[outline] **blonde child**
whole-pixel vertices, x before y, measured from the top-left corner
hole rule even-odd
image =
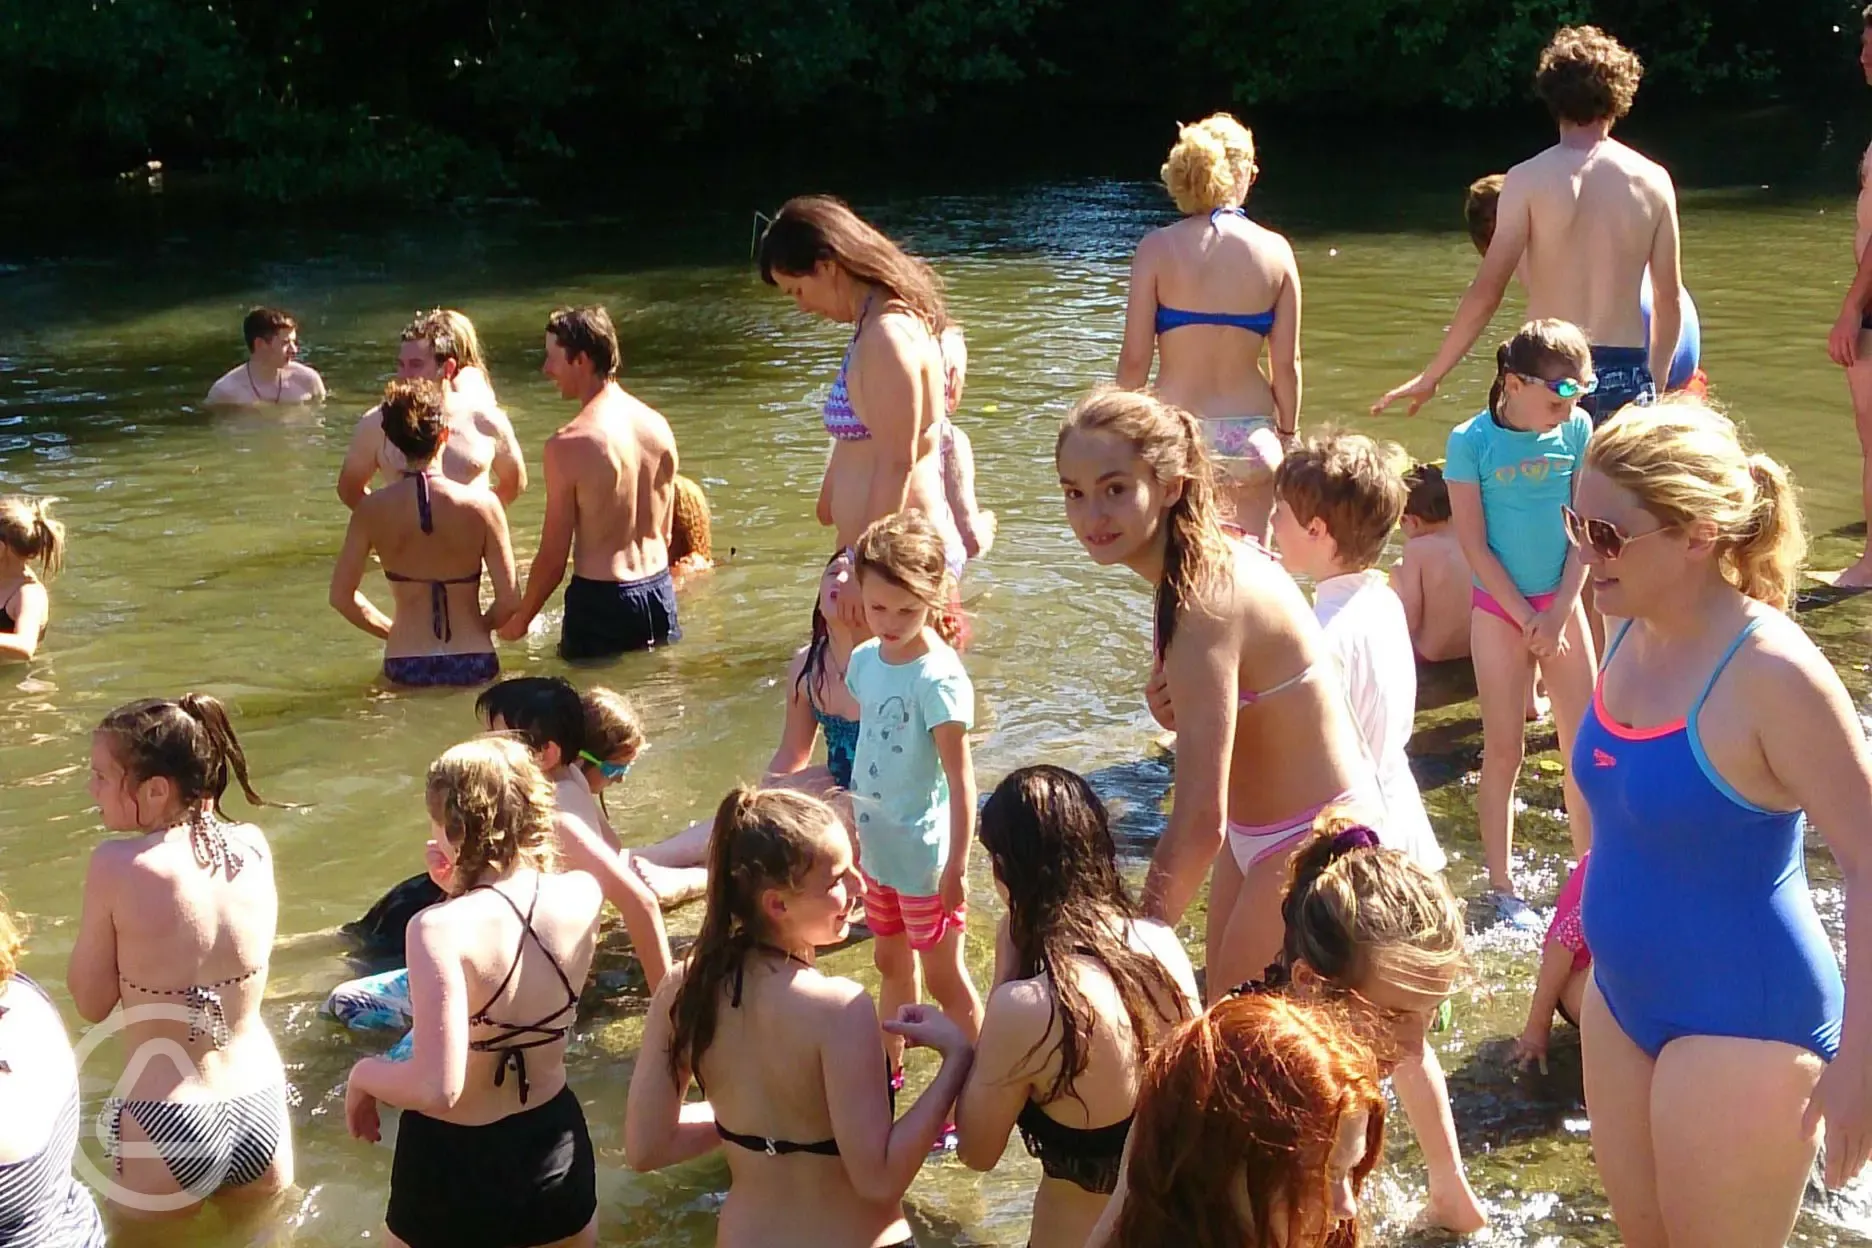
[[[23,496],[0,497],[0,661],[24,661],[33,658],[49,624],[49,598],[42,578],[48,579],[62,568],[64,552],[64,527],[51,517],[48,500]],[[36,575],[29,564],[36,559],[41,571]]]
[[[1470,640],[1483,721],[1484,753],[1477,803],[1492,903],[1503,921],[1538,933],[1539,920],[1515,892],[1510,872],[1514,792],[1523,755],[1527,689],[1538,662],[1553,706],[1562,754],[1567,757],[1591,696],[1596,663],[1581,596],[1586,570],[1568,541],[1562,516],[1593,425],[1576,403],[1596,389],[1588,341],[1578,326],[1549,318],[1530,322],[1500,347],[1488,408],[1451,431],[1445,468],[1455,528],[1473,574]],[[1583,855],[1591,845],[1590,814],[1569,771],[1565,786],[1574,852]]]
[[[944,610],[952,591],[940,530],[918,511],[888,516],[867,528],[854,548],[857,588],[873,638],[852,650],[845,685],[859,706],[859,731],[850,793],[866,885],[865,902],[880,977],[880,1016],[894,1019],[902,1006],[917,1003],[918,970],[936,1002],[973,1043],[979,1032],[982,1003],[965,967],[966,867],[974,832],[976,791],[967,737],[973,718],[973,687],[952,644],[956,621]],[[900,1070],[904,1041],[888,1034],[885,1041],[894,1077]]]

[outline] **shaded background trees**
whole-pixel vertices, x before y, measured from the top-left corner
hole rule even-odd
[[[804,151],[834,133],[963,141],[1022,128],[1041,142],[1050,128],[1148,115],[1158,123],[1223,106],[1381,119],[1397,111],[1489,111],[1524,100],[1535,54],[1557,24],[1593,20],[1635,47],[1647,62],[1646,109],[1850,100],[1859,8],[1839,0],[976,0],[183,0],[0,0],[0,184],[106,176],[158,158],[171,170],[212,173],[257,196],[492,194],[667,152]]]

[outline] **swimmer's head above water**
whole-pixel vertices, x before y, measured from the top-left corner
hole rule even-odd
[[[298,356],[297,321],[285,311],[267,307],[255,307],[243,319],[243,336],[254,363],[273,369],[283,369]]]
[[[532,751],[539,766],[550,775],[561,767],[576,765],[585,746],[586,710],[577,688],[560,677],[518,677],[502,680],[481,693],[475,704],[476,713],[490,731],[512,733]]]
[[[932,332],[939,333],[949,324],[941,280],[925,262],[908,254],[835,197],[805,194],[786,201],[760,239],[757,257],[762,281],[789,294],[801,312],[849,323],[858,319],[871,292],[904,306],[920,318]]]
[[[1590,346],[1584,332],[1570,322],[1550,318],[1526,322],[1514,336],[1501,344],[1496,355],[1497,373],[1489,394],[1488,409],[1498,423],[1517,430],[1544,432],[1558,427],[1572,416],[1580,399],[1591,393],[1595,385]]]
[[[0,497],[0,548],[23,565],[37,560],[43,574],[48,577],[56,575],[63,565],[65,542],[64,526],[51,515],[49,499],[17,495]]]
[[[815,949],[836,945],[849,936],[851,912],[864,887],[853,858],[851,837],[830,805],[820,799],[791,790],[741,786],[730,792],[716,811],[709,845],[706,910],[684,977],[671,1008],[672,1035],[668,1052],[672,1076],[695,1070],[714,1037],[717,1016],[731,976],[760,949],[809,963]]]
[[[398,378],[406,381],[425,380],[446,384],[456,376],[463,363],[452,324],[445,313],[438,310],[419,314],[401,331],[398,362]]]
[[[563,398],[578,398],[592,382],[611,382],[617,375],[621,357],[616,331],[605,307],[601,305],[557,308],[550,316],[546,326],[545,359],[541,371],[556,383]]]
[[[451,893],[458,895],[480,883],[504,877],[515,869],[552,870],[554,863],[552,824],[555,807],[553,789],[525,745],[507,737],[482,737],[455,746],[438,758],[428,769],[424,798],[432,825],[432,839],[451,865],[447,875]]]
[[[218,814],[231,777],[252,805],[269,805],[250,784],[245,756],[222,704],[212,696],[192,693],[175,700],[149,699],[123,705],[106,716],[92,736],[90,793],[110,831],[155,831],[184,822],[204,823]]]
[[[1221,209],[1235,209],[1243,203],[1258,173],[1255,144],[1251,131],[1230,114],[1220,112],[1196,123],[1179,127],[1178,138],[1160,172],[1164,185],[1184,215],[1201,215]]]
[[[1144,392],[1106,388],[1081,399],[1067,415],[1057,438],[1055,456],[1069,524],[1089,555],[1102,566],[1125,564],[1156,584],[1156,648],[1159,655],[1171,644],[1181,607],[1199,598],[1232,558],[1221,525],[1213,468],[1197,418]]]
[[[933,628],[946,644],[955,645],[959,634],[958,622],[950,615],[949,600],[953,588],[941,533],[922,511],[908,510],[880,519],[867,528],[853,548],[856,589],[863,597],[866,620],[873,633],[889,645],[915,635],[925,626]]]
[[[637,708],[623,695],[606,687],[594,686],[581,695],[584,725],[584,741],[579,753],[580,769],[593,793],[602,795],[602,790],[623,779],[648,743]]]

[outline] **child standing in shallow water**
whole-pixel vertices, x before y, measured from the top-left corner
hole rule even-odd
[[[893,1019],[901,1006],[916,1003],[918,965],[934,999],[974,1043],[983,1007],[963,961],[967,859],[974,832],[976,792],[966,733],[973,721],[973,688],[952,645],[955,623],[943,610],[951,591],[941,533],[922,513],[910,510],[878,520],[865,531],[854,548],[857,586],[873,639],[853,649],[845,681],[861,712],[851,791],[865,883],[866,918],[875,938],[874,956],[881,977],[880,1016]],[[903,1048],[901,1037],[885,1037],[894,1079],[899,1072]]]
[[[1415,654],[1421,661],[1434,663],[1469,657],[1471,641],[1472,575],[1453,525],[1449,493],[1440,464],[1418,463],[1405,474],[1406,496],[1401,521],[1405,536],[1403,555],[1390,572],[1390,585],[1403,604]]]
[[[1445,472],[1455,528],[1473,573],[1471,643],[1484,731],[1484,756],[1476,802],[1491,894],[1498,915],[1515,926],[1539,932],[1539,920],[1515,892],[1510,872],[1514,792],[1523,755],[1527,691],[1535,663],[1539,663],[1552,701],[1562,754],[1568,757],[1591,694],[1595,668],[1592,638],[1580,600],[1585,568],[1567,540],[1562,513],[1593,427],[1575,402],[1595,389],[1589,344],[1581,330],[1566,322],[1551,319],[1529,322],[1497,351],[1498,370],[1486,410],[1455,428],[1449,436]],[[1590,815],[1570,772],[1564,785],[1574,851],[1582,856],[1591,845]]]
[[[0,662],[31,660],[45,634],[49,616],[49,598],[41,577],[55,575],[63,565],[64,527],[50,517],[47,500],[22,496],[0,498]],[[36,559],[42,572],[36,575],[29,565]]]

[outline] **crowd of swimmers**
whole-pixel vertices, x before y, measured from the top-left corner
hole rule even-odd
[[[1825,1183],[1842,1186],[1872,1154],[1872,760],[1847,690],[1789,613],[1805,544],[1790,479],[1704,397],[1667,173],[1610,136],[1639,84],[1638,58],[1591,26],[1558,31],[1535,74],[1560,141],[1469,195],[1481,265],[1432,363],[1378,402],[1421,405],[1471,347],[1517,275],[1531,319],[1498,348],[1490,392],[1431,466],[1354,431],[1301,436],[1300,277],[1290,245],[1244,213],[1257,170],[1250,132],[1226,114],[1183,128],[1162,175],[1183,216],[1138,247],[1116,381],[1073,404],[1053,447],[1067,524],[1097,566],[1129,568],[1151,587],[1152,649],[1137,659],[1145,705],[1175,740],[1176,798],[1137,892],[1123,879],[1105,807],[1084,778],[1055,766],[1020,766],[978,802],[960,576],[994,539],[955,413],[966,361],[934,271],[827,196],[787,202],[759,242],[759,274],[808,313],[853,327],[822,412],[833,445],[815,513],[832,533],[766,776],[663,845],[625,850],[602,800],[644,747],[644,729],[620,694],[539,675],[497,680],[495,641],[521,638],[570,570],[560,652],[575,659],[677,642],[678,451],[667,421],[617,386],[618,341],[602,308],[561,309],[546,325],[544,370],[579,413],[545,444],[546,525],[523,581],[504,517],[528,472],[466,317],[439,310],[404,331],[396,379],[358,424],[337,488],[353,515],[330,587],[333,607],[383,642],[386,680],[483,687],[459,743],[427,770],[425,844],[375,922],[399,940],[407,968],[334,993],[334,1013],[378,1003],[408,1034],[387,1056],[358,1060],[343,1091],[349,1132],[373,1143],[399,1110],[385,1224],[392,1244],[593,1244],[597,1162],[564,1058],[609,901],[619,912],[653,996],[622,1124],[626,1162],[647,1171],[721,1151],[729,1165],[719,1244],[890,1247],[911,1242],[903,1199],[934,1146],[990,1170],[1017,1131],[1041,1167],[1031,1244],[1348,1246],[1384,1143],[1389,1078],[1428,1167],[1427,1221],[1466,1234],[1487,1221],[1464,1172],[1442,1069],[1426,1036],[1467,972],[1464,920],[1408,761],[1419,658],[1474,662],[1485,737],[1477,804],[1490,897],[1501,922],[1542,930],[1512,877],[1514,795],[1537,678],[1560,735],[1574,866],[1550,923],[1518,1059],[1544,1066],[1556,1013],[1579,1026],[1594,1155],[1622,1239],[1635,1247],[1784,1244],[1823,1141]],[[127,1050],[164,1043],[191,1059],[134,1068],[106,1108],[116,1213],[185,1213],[210,1200],[259,1218],[294,1176],[289,1081],[261,1013],[279,902],[265,834],[226,812],[230,783],[261,807],[232,718],[212,696],[121,706],[91,735],[91,793],[109,833],[90,860],[66,979],[73,1006],[92,1023],[122,1007]],[[0,915],[0,1245],[100,1243],[98,1209],[70,1172],[80,1113],[74,1059],[58,1009],[17,969],[21,930]],[[65,539],[41,502],[0,503],[0,646],[30,658]],[[215,384],[216,402],[319,399],[289,317],[260,309],[247,322],[250,361]],[[1807,889],[1802,826],[1810,816],[1844,879],[1846,977]],[[963,949],[976,844],[1000,902],[989,983],[975,984]],[[871,939],[878,993],[819,968],[861,920]],[[700,895],[705,912],[694,945],[674,956],[662,907]],[[1208,880],[1201,975],[1175,931]],[[389,615],[359,592],[373,553],[392,584]],[[930,1049],[927,1083],[901,1106],[907,1050]],[[1378,567],[1401,523],[1403,560]]]

